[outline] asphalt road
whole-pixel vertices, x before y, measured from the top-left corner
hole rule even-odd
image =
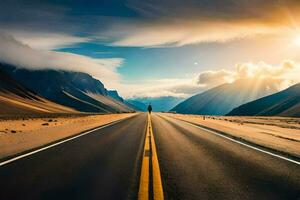
[[[225,139],[176,119],[152,113],[152,124],[165,199],[300,199],[300,166],[295,164],[252,149]],[[133,117],[54,147],[0,167],[0,200],[25,199],[137,199],[147,121],[147,114],[140,114]]]
[[[165,199],[271,199],[300,199],[300,166],[296,164],[263,153],[228,140],[197,128],[179,120],[163,116],[154,115],[152,118],[153,126],[153,132],[156,140],[157,150],[161,173]]]
[[[26,199],[30,200],[39,199],[49,199],[53,200],[62,199],[136,199],[138,191],[140,164],[144,140],[144,135],[147,121],[146,114],[142,114],[132,118],[126,119],[116,124],[102,129],[68,142],[0,167],[0,200]]]

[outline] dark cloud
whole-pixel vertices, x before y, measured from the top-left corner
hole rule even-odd
[[[41,31],[51,31],[51,29],[55,29],[57,31],[73,31],[70,28],[71,24],[67,22],[65,13],[66,13],[67,8],[59,5],[54,5],[46,2],[36,1],[31,1],[9,0],[0,1],[1,12],[0,15],[0,24],[2,29],[6,28],[18,30],[18,29],[29,30],[33,31],[38,29]]]
[[[283,7],[288,7],[293,8],[296,6],[300,6],[300,1],[296,0],[229,0],[184,0],[186,1],[178,0],[147,0],[143,1],[135,0],[129,0],[129,4],[131,8],[135,9],[141,13],[148,17],[174,17],[175,19],[183,17],[186,18],[195,17],[208,18],[223,19],[228,20],[239,17],[240,19],[245,18],[263,18],[273,14],[271,12],[277,11]]]
[[[120,24],[124,20],[135,20],[149,23],[153,20],[175,20],[182,20],[188,18],[195,18],[205,20],[209,19],[222,20],[240,20],[245,19],[266,20],[270,20],[274,17],[273,14],[284,7],[291,9],[300,6],[300,1],[296,0],[223,0],[163,0],[130,0],[126,1],[116,0],[92,0],[88,1],[78,0],[72,1],[68,0],[61,1],[17,0],[1,0],[0,3],[1,10],[0,15],[0,26],[3,28],[33,30],[59,32],[66,32],[92,34],[104,29],[112,23],[119,21]]]
[[[105,28],[106,17],[99,15],[88,15],[82,8],[82,12],[78,12],[80,5],[88,10],[89,3],[87,3],[76,1],[47,1],[29,0],[25,1],[21,0],[2,0],[0,3],[1,12],[0,13],[0,32],[12,36],[23,43],[35,48],[37,43],[49,43],[53,42],[53,45],[47,45],[45,46],[58,47],[64,47],[64,45],[74,44],[79,42],[90,41],[92,36],[99,31],[99,29]],[[66,38],[67,44],[62,40]],[[37,40],[33,41],[35,37]]]
[[[88,0],[90,1],[82,0],[42,0],[44,1],[36,0],[0,0],[0,6],[1,10],[0,15],[0,26],[3,30],[5,28],[18,30],[20,29],[28,31],[51,32],[60,32],[84,35],[92,34],[104,29],[107,23],[108,23],[115,18],[130,17],[135,17],[137,12],[131,9],[126,6],[126,1],[116,0]]]
[[[195,38],[199,33],[197,31],[204,32],[199,27],[205,28],[207,26],[209,31],[220,31],[219,29],[215,30],[214,26],[219,26],[223,30],[233,29],[234,34],[220,39],[225,40],[247,35],[248,29],[243,32],[235,29],[247,29],[244,27],[237,27],[236,23],[250,23],[249,27],[254,29],[257,23],[259,31],[254,31],[254,34],[268,33],[271,32],[269,26],[282,26],[281,19],[286,21],[284,13],[286,8],[293,13],[300,7],[300,1],[292,0],[192,0],[146,0],[142,1],[138,0],[130,0],[126,1],[118,0],[92,0],[88,1],[78,0],[49,1],[29,0],[2,0],[0,3],[1,10],[0,15],[0,31],[4,30],[9,33],[24,32],[44,33],[67,34],[74,36],[82,36],[96,39],[103,42],[112,40],[114,45],[129,46],[164,46],[170,44],[177,46],[204,41],[217,41],[220,36],[216,36],[212,39],[207,37]],[[170,30],[177,29],[183,32],[179,35],[169,40],[159,41],[153,41],[152,34],[148,35],[144,32],[151,32],[152,29],[159,30],[164,28]],[[131,41],[132,36],[139,37],[144,34],[148,37],[150,42],[144,45],[139,41]],[[170,35],[167,31],[165,35]],[[195,26],[199,29],[194,30]],[[212,22],[213,26],[209,26]]]

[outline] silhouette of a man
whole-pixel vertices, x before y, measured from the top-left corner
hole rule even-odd
[[[150,103],[148,106],[148,111],[150,115],[152,111],[152,107]]]

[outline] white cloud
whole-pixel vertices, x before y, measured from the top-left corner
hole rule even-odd
[[[297,74],[300,74],[299,66],[291,60],[285,60],[280,65],[276,66],[271,65],[264,62],[250,63],[252,62],[237,64],[235,68],[230,69],[223,69],[212,71],[204,71],[191,78],[179,79],[170,79],[150,80],[135,84],[122,83],[121,76],[115,71],[123,62],[122,58],[96,59],[85,56],[69,53],[34,49],[27,45],[23,44],[15,39],[11,36],[0,34],[0,61],[29,69],[59,69],[84,72],[88,73],[102,81],[109,88],[115,88],[119,90],[121,94],[128,98],[133,96],[140,97],[157,97],[164,96],[187,97],[195,94],[215,86],[219,84],[226,83],[242,78],[249,78],[253,77],[260,78],[269,78],[276,81],[280,80],[286,87],[299,80]]]
[[[71,46],[75,44],[80,43],[89,42],[90,40],[89,38],[85,37],[79,37],[64,33],[59,33],[47,32],[49,33],[34,31],[24,31],[9,29],[1,30],[0,28],[0,34],[9,35],[11,36],[21,43],[29,46],[34,49],[43,50],[52,50],[65,47]]]
[[[215,21],[189,20],[178,20],[176,21],[171,21],[148,23],[133,22],[126,24],[116,25],[106,34],[111,35],[115,34],[117,39],[111,45],[118,46],[150,47],[180,46],[181,46],[206,42],[224,42],[236,39],[251,37],[258,35],[272,34],[282,32],[284,31],[286,27],[282,25],[274,25],[258,22],[240,22],[242,21],[228,22],[219,20]],[[120,31],[126,28],[126,32]]]
[[[245,0],[202,1],[192,0],[188,1],[168,0],[146,0],[142,1],[136,0],[129,0],[128,6],[144,17],[138,18],[130,18],[111,21],[111,24],[107,25],[108,30],[102,31],[100,35],[108,37],[112,40],[111,45],[118,46],[149,47],[173,47],[210,42],[223,42],[265,35],[281,35],[286,36],[292,32],[298,32],[298,27],[296,22],[300,20],[299,10],[300,12],[300,5],[299,0],[267,0],[257,0],[253,1]]]
[[[204,71],[191,78],[181,79],[171,79],[153,80],[149,80],[139,84],[124,84],[120,87],[123,95],[128,98],[135,97],[159,97],[163,96],[188,97],[204,91],[221,84],[233,82],[240,79],[250,78],[265,79],[269,81],[273,85],[279,87],[276,89],[284,89],[292,84],[300,81],[299,77],[296,76],[300,73],[300,66],[290,60],[285,60],[280,65],[276,66],[271,65],[264,62],[252,63],[251,62],[247,63],[238,64],[230,70],[228,69],[221,69],[213,71]]]
[[[216,71],[205,71],[201,73],[200,74],[198,77],[198,82],[199,84],[212,85],[216,85],[221,84],[225,82],[231,82],[233,81],[235,77],[235,73],[231,71],[223,69]]]
[[[69,53],[50,51],[42,50],[38,50],[34,49],[27,45],[25,45],[15,39],[11,36],[0,34],[0,61],[6,63],[29,69],[37,70],[40,69],[59,69],[71,71],[75,71],[84,72],[88,73],[102,81],[103,81],[106,86],[111,87],[120,80],[119,74],[116,72],[116,68],[122,65],[123,59],[119,58],[101,59],[96,59],[85,56]]]
[[[35,49],[44,50],[51,50],[65,47],[73,45],[77,43],[81,43],[91,41],[87,38],[74,36],[65,34],[51,33],[45,34],[47,33],[32,34],[34,33],[20,33],[16,34],[16,33],[12,35],[15,38],[19,41]]]
[[[200,91],[202,86],[198,84],[197,85],[197,80],[193,79],[161,79],[157,80],[147,80],[141,83],[133,84],[123,84],[119,87],[122,95],[127,98],[140,97],[155,97],[168,96],[181,97],[185,98],[194,94]]]
[[[291,71],[299,69],[299,66],[294,62],[290,60],[285,60],[278,66],[274,66],[261,61],[262,62],[254,63],[250,62],[237,64],[235,69],[229,70],[222,69],[213,71],[205,71],[199,74],[198,79],[198,84],[204,84],[210,86],[216,85],[224,83],[229,83],[234,81],[238,79],[247,78],[260,78],[283,79],[294,79],[289,75]]]
[[[292,61],[290,60],[285,60],[278,66],[273,66],[264,62],[258,62],[257,64],[251,63],[245,63],[239,64],[236,66],[237,70],[237,74],[239,78],[250,77],[278,77],[282,76],[286,74],[298,66]]]

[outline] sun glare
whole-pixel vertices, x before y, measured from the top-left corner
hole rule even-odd
[[[300,36],[298,36],[294,39],[296,40],[294,41],[296,45],[300,46]]]

